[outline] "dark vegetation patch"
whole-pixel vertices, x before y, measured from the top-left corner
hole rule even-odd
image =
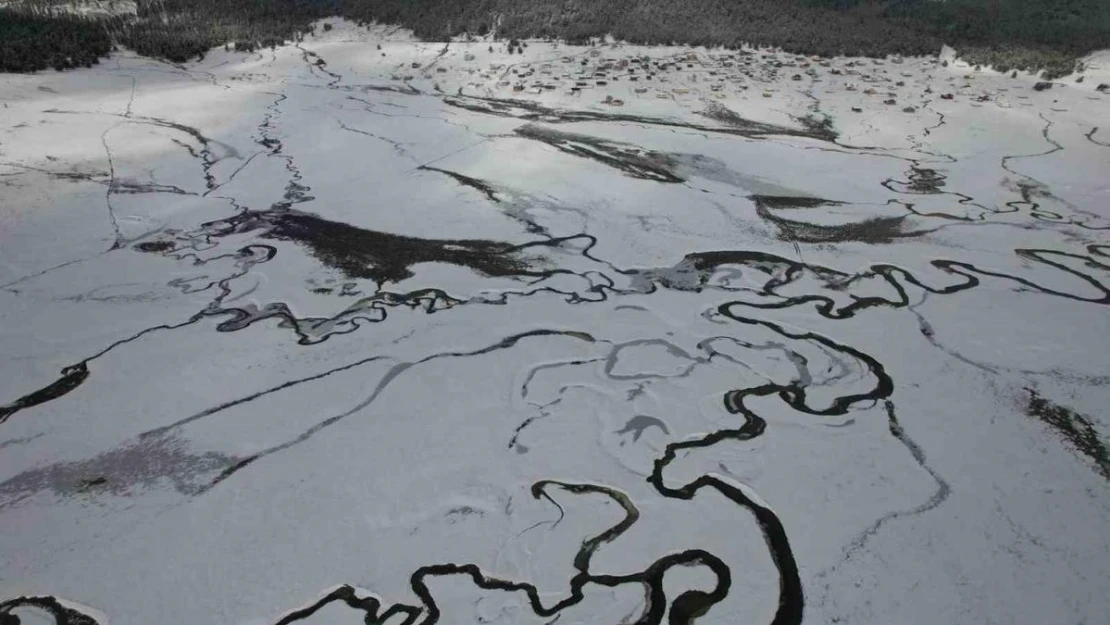
[[[212,476],[240,459],[215,452],[194,452],[186,442],[168,435],[140,437],[91,458],[36,466],[13,476],[0,483],[0,501],[8,502],[41,492],[50,491],[62,497],[90,494],[106,494],[116,496],[128,496],[138,491],[171,485],[177,492],[188,495],[199,494]]]
[[[180,62],[231,42],[246,50],[279,45],[310,31],[311,21],[336,15],[364,23],[374,21],[408,26],[421,38],[435,40],[462,34],[485,35],[496,27],[496,35],[522,49],[524,38],[555,38],[584,43],[608,34],[637,44],[683,44],[734,47],[747,43],[780,47],[790,52],[827,55],[934,54],[943,42],[956,46],[973,60],[1001,67],[1048,68],[1054,75],[1071,69],[1077,56],[1110,46],[1110,3],[1103,0],[739,0],[565,0],[558,2],[539,0],[138,0],[137,15],[89,20],[42,12],[56,0],[22,0],[14,9],[0,9],[0,67],[7,71],[32,71],[53,66],[62,68],[82,65],[108,53],[112,39],[145,54]]]
[[[1034,390],[1027,388],[1029,396],[1025,409],[1027,415],[1040,419],[1055,430],[1077,450],[1092,460],[1097,470],[1103,477],[1110,479],[1110,452],[1089,418],[1070,409],[1047,400]]]
[[[830,123],[821,121],[816,129],[808,121],[810,117],[799,120],[806,129],[798,129],[750,120],[726,109],[727,113],[711,105],[703,115],[723,123],[719,126],[694,124],[661,117],[655,117],[624,113],[553,109],[534,102],[522,100],[488,98],[469,96],[452,96],[443,99],[447,105],[474,112],[553,124],[573,123],[589,121],[634,123],[751,137],[770,135],[811,137],[822,140],[835,140],[836,135]]]
[[[717,102],[709,101],[704,111],[699,112],[699,114],[708,118],[730,126],[739,127],[745,127],[750,121],[734,111]]]
[[[210,223],[208,227],[223,234],[250,232],[260,230],[263,238],[293,242],[307,248],[310,254],[323,264],[339,271],[349,279],[367,279],[381,284],[400,281],[412,276],[411,266],[422,263],[439,262],[462,266],[488,276],[517,276],[529,272],[529,266],[519,246],[501,242],[481,240],[424,239],[365,229],[341,222],[328,220],[312,214],[291,210],[245,213],[229,219]]]
[[[671,171],[665,155],[644,150],[634,146],[605,140],[585,135],[558,131],[532,124],[527,124],[514,130],[518,136],[545,143],[565,153],[594,160],[608,166],[619,170],[632,177],[667,183],[680,183],[685,181]]]
[[[830,140],[835,140],[838,136],[831,118],[827,116],[820,116],[811,114],[797,119],[800,124],[810,132],[812,136],[826,138]]]
[[[447,176],[453,179],[460,184],[474,189],[486,196],[491,202],[500,203],[500,202],[493,187],[481,180],[455,172],[426,165],[423,165],[417,168],[424,171],[436,172]]]
[[[721,123],[739,133],[754,136],[761,134],[773,134],[777,132],[800,136],[808,136],[825,140],[835,141],[838,135],[830,118],[811,114],[795,119],[806,131],[800,132],[782,128],[775,128],[771,125],[754,121],[746,118],[716,102],[708,102],[705,110],[698,112],[703,116]]]
[[[175,244],[170,241],[147,241],[135,245],[134,248],[139,251],[149,253],[161,253],[173,250],[175,248]]]
[[[290,211],[271,215],[272,228],[264,235],[268,238],[294,241],[306,246],[316,258],[326,265],[336,268],[349,278],[369,279],[379,283],[399,281],[412,276],[411,266],[419,263],[442,262],[466,267],[488,276],[511,276],[526,270],[525,264],[516,257],[515,247],[504,243],[482,240],[437,240],[423,239],[363,229],[340,222],[331,221],[309,214]]]
[[[756,212],[760,217],[778,228],[780,239],[791,242],[818,243],[862,242],[876,244],[891,243],[898,239],[922,235],[929,231],[907,230],[905,222],[907,215],[871,217],[850,223],[833,225],[810,223],[803,220],[788,219],[778,215],[773,211],[787,209],[813,209],[825,206],[839,206],[845,203],[816,198],[779,196],[753,195],[751,198],[756,205]]]
[[[813,197],[778,196],[762,195],[755,195],[752,200],[765,207],[773,209],[814,208],[822,206],[838,205],[843,203],[840,202]]]
[[[915,165],[911,169],[909,175],[909,183],[907,186],[907,190],[914,193],[923,194],[937,194],[942,192],[942,188],[946,186],[946,177],[935,169],[919,167]]]

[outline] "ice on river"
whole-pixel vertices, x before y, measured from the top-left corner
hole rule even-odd
[[[1110,55],[1091,57],[1085,78],[1035,92],[1036,77],[1003,75],[933,58],[817,59],[771,51],[531,43],[518,55],[491,41],[420,43],[400,29],[336,24],[297,44],[245,55],[216,49],[203,60],[177,66],[120,52],[91,70],[0,78],[0,621],[59,625],[565,623],[1094,623],[1110,611],[1110,453],[1107,449],[1110,348],[1110,121]]]

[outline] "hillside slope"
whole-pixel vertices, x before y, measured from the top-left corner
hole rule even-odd
[[[244,49],[281,44],[310,29],[312,20],[337,15],[362,22],[394,23],[411,29],[421,38],[435,40],[466,34],[504,38],[556,38],[578,43],[608,35],[634,43],[651,44],[675,43],[732,47],[749,44],[778,47],[791,52],[826,55],[932,54],[944,43],[952,44],[972,60],[1000,66],[1047,69],[1051,75],[1069,72],[1076,58],[1092,50],[1110,47],[1110,4],[1096,0],[848,0],[689,0],[679,3],[668,0],[410,0],[141,0],[121,4],[124,14],[108,19],[98,12],[75,18],[53,0],[16,0],[0,11],[0,70],[28,71],[86,65],[106,53],[105,35],[141,53],[180,62],[232,41]]]

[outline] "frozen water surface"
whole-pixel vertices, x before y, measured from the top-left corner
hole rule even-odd
[[[180,67],[120,52],[94,69],[0,78],[0,622],[60,625],[562,623],[1099,623],[1110,611],[1110,458],[1105,407],[1110,399],[1110,96],[1095,89],[1110,78],[1110,56],[1088,58],[1086,81],[1034,92],[1035,76],[1011,77],[932,59],[814,59],[767,51],[533,43],[520,55],[485,42],[421,43],[394,29],[335,23],[335,29],[289,46],[248,55],[220,50]]]

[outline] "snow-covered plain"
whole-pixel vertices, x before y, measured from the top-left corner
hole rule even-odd
[[[252,54],[218,51],[183,67],[121,53],[90,70],[0,78],[0,622],[78,624],[635,623],[1098,623],[1110,612],[1110,464],[1105,407],[1110,399],[1110,93],[1110,55],[1093,55],[1084,73],[1034,91],[1034,76],[1008,76],[941,59],[805,59],[784,53],[532,42],[516,55],[491,42],[419,43],[396,28],[361,28],[335,21],[300,44]]]

